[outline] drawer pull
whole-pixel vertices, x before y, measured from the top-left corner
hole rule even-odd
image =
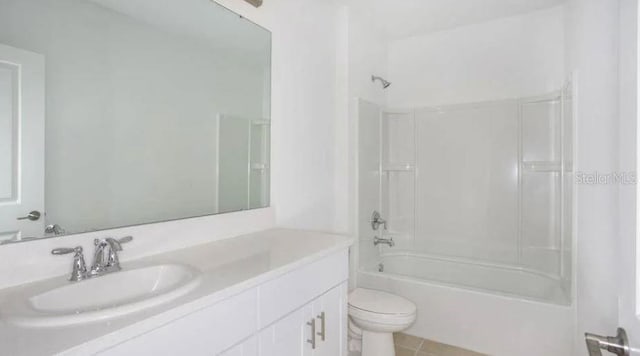
[[[307,339],[307,343],[310,343],[313,350],[314,349],[316,348],[316,333],[315,318],[314,318],[310,320],[312,321],[307,322],[307,325],[311,327],[311,339]]]
[[[322,312],[316,317],[321,320],[321,331],[317,333],[320,337],[321,335],[321,341],[325,341],[326,333],[325,326],[326,322],[325,324],[326,319],[325,312]]]

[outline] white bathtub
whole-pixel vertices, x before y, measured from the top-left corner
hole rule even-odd
[[[404,253],[382,255],[380,262],[384,267],[384,272],[378,272],[378,264],[359,270],[357,284],[361,287],[385,290],[406,297],[418,305],[418,317],[416,322],[407,332],[414,335],[496,356],[567,356],[573,354],[574,336],[574,314],[568,293],[558,280],[546,275],[513,268],[507,268]]]
[[[379,266],[383,266],[384,272],[389,274],[410,277],[478,290],[492,292],[562,305],[570,304],[570,293],[565,283],[559,278],[536,271],[506,266],[501,266],[473,261],[456,260],[443,257],[405,252],[398,253],[388,253],[382,256],[380,264],[369,268],[371,272],[378,271]]]

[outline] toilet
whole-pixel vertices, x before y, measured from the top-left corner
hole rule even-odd
[[[390,293],[369,289],[357,288],[349,294],[348,309],[350,327],[349,332],[352,338],[356,339],[361,336],[362,344],[362,356],[395,356],[393,333],[405,330],[415,321],[417,313],[416,304],[402,297]]]

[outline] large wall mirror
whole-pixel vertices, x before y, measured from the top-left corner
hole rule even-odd
[[[0,243],[4,243],[264,207],[270,204],[270,103],[271,33],[210,0],[0,0]]]

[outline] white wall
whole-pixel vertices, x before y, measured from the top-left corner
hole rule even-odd
[[[419,107],[510,98],[543,94],[560,88],[565,80],[564,63],[564,37],[563,16],[564,8],[560,6],[526,14],[393,41],[389,45],[389,80],[394,83],[388,90],[388,107]]]
[[[381,86],[379,82],[375,83],[371,82],[371,76],[375,75],[384,77],[388,77],[388,53],[387,42],[385,36],[377,31],[375,27],[371,24],[369,19],[361,15],[361,9],[355,8],[350,8],[348,19],[348,56],[349,96],[353,98],[357,97],[379,105],[386,105],[386,92]]]

